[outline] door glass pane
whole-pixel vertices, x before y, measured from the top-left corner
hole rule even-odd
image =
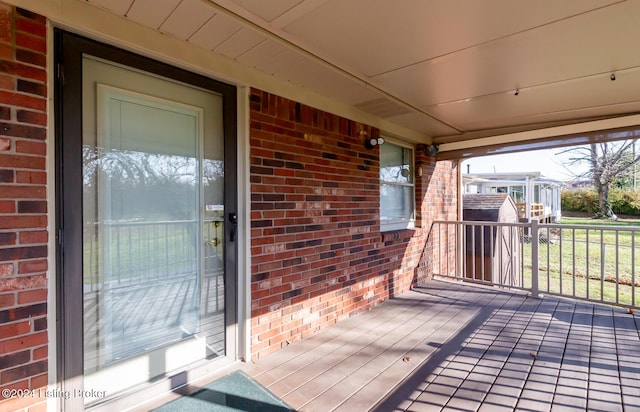
[[[224,305],[222,221],[224,214],[223,200],[222,113],[220,96],[188,86],[86,57],[84,63],[83,119],[84,325],[84,354],[85,388],[105,390],[114,393],[173,371],[199,360],[224,355]]]

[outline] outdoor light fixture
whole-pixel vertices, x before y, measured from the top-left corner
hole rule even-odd
[[[611,73],[610,78],[611,81],[615,81],[616,79],[615,73]]]
[[[424,151],[427,156],[435,156],[439,151],[439,146],[435,144],[429,144],[431,145],[426,145]]]
[[[370,150],[377,146],[384,144],[385,140],[383,137],[367,137],[365,141],[365,147]]]

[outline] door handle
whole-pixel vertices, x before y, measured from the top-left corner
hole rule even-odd
[[[237,226],[237,220],[238,222],[237,214],[233,212],[230,212],[228,216],[231,224],[229,241],[230,240],[231,242],[235,241],[235,237]]]
[[[207,245],[213,248],[215,248],[219,246],[220,244],[220,240],[217,238],[215,238],[209,241],[205,242],[205,245]]]

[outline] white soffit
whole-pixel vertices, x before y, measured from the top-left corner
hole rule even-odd
[[[413,111],[413,112],[398,115],[390,117],[389,120],[402,126],[413,129],[423,134],[431,136],[448,136],[456,134],[456,130],[428,116]]]
[[[126,17],[132,20],[148,27],[158,29],[164,22],[168,16],[170,16],[180,3],[182,0],[165,0],[161,1],[155,0],[136,0],[128,11]]]
[[[209,50],[213,50],[244,28],[238,21],[219,13],[214,16],[202,26],[189,38],[189,42]]]
[[[633,92],[640,89],[640,54],[635,52],[637,40],[640,36],[640,1],[594,0],[538,0],[534,2],[504,0],[282,0],[87,0],[90,4],[226,57],[275,78],[375,116],[410,132],[412,142],[419,135],[425,141],[460,141],[496,134],[495,130],[529,130],[544,128],[554,122],[579,123],[608,116],[623,116],[640,111],[640,98]],[[616,82],[608,80],[611,73],[616,73]],[[29,0],[6,0],[23,4]],[[56,0],[67,5],[72,0]],[[342,115],[348,116],[350,111],[341,110]]]
[[[323,51],[345,65],[373,77],[378,74],[446,55],[582,13],[615,2],[598,0],[586,1],[571,1],[541,0],[533,2],[502,0],[471,1],[467,0],[408,0],[404,1],[372,0],[331,0],[284,27],[285,31],[295,36],[307,45]]]
[[[289,53],[292,51],[283,44],[272,39],[266,39],[265,41],[257,45],[239,56],[236,60],[239,62],[248,66],[256,68],[266,73],[272,73],[272,71],[269,67],[273,65],[274,61],[279,59],[285,53]]]
[[[233,59],[236,59],[253,48],[261,43],[266,41],[266,37],[261,33],[259,33],[250,28],[244,28],[234,34],[214,49],[215,52],[222,54]]]
[[[420,63],[375,77],[374,81],[384,88],[392,88],[419,106],[425,108],[432,105],[477,98],[499,92],[553,84],[603,73],[608,77],[610,72],[640,65],[640,54],[627,52],[636,39],[640,38],[640,26],[637,22],[640,11],[640,2],[619,5],[616,9],[605,8],[567,20],[562,24],[551,24],[532,31],[527,31],[438,58]],[[617,22],[614,27],[609,23],[613,20]],[[597,50],[598,58],[593,57]]]
[[[296,6],[304,2],[301,0],[231,0],[232,2],[245,9],[250,11],[257,16],[266,21],[271,22]]]
[[[211,18],[217,13],[208,5],[199,0],[183,0],[178,6],[169,16],[159,28],[161,32],[170,34],[182,40],[186,40],[189,38]]]
[[[107,9],[117,14],[121,15],[125,15],[131,6],[134,0],[87,0],[90,4]]]
[[[512,126],[524,123],[534,123],[523,119],[535,117],[540,122],[563,118],[562,113],[566,114],[566,119],[572,118],[576,111],[583,110],[605,109],[609,106],[636,102],[640,103],[640,69],[616,72],[616,81],[611,81],[609,72],[597,76],[589,77],[537,87],[521,89],[517,95],[513,90],[503,93],[484,96],[467,102],[461,101],[434,106],[429,109],[437,116],[444,119],[460,119],[456,123],[466,130],[478,130],[506,126]]]

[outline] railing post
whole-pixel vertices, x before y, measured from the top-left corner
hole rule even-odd
[[[539,223],[537,219],[533,219],[530,224],[531,224],[531,235],[530,239],[531,243],[531,247],[532,271],[531,276],[532,286],[531,295],[534,297],[540,297],[539,290]]]

